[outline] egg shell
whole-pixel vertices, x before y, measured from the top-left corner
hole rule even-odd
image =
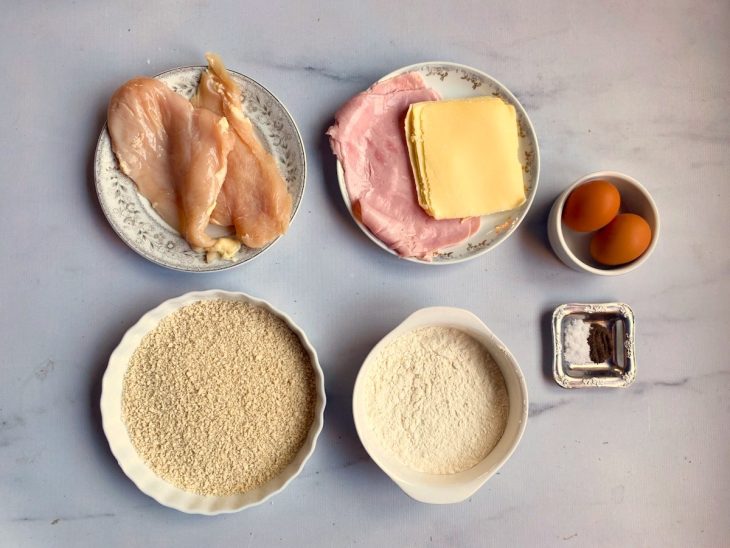
[[[609,224],[618,213],[621,201],[619,190],[611,183],[603,180],[594,180],[581,185],[571,192],[566,201],[563,209],[562,220],[565,225],[578,232],[591,232],[599,229]]]
[[[607,225],[595,233],[591,239],[590,248],[591,256],[600,263],[610,266],[621,265],[633,261],[644,253],[649,246],[652,238],[651,228],[645,219],[638,215],[630,213],[624,213],[618,215]]]

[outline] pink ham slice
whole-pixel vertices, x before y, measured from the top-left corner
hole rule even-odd
[[[327,131],[333,151],[343,166],[346,186],[355,214],[372,233],[401,256],[430,260],[437,250],[460,243],[477,231],[480,224],[479,218],[456,220],[436,220],[426,214],[419,205],[404,134],[404,120],[409,105],[415,102],[440,99],[439,95],[425,85],[422,77],[416,73],[406,73],[378,83],[353,98],[336,113],[334,125]]]

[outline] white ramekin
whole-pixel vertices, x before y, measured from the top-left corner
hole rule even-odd
[[[612,171],[600,171],[581,177],[562,192],[555,201],[550,212],[548,222],[548,234],[550,243],[555,253],[562,262],[575,270],[605,276],[613,276],[627,273],[637,268],[647,260],[656,246],[660,230],[660,221],[658,209],[650,194],[638,181],[627,175]],[[562,218],[563,208],[569,194],[580,185],[595,180],[605,180],[615,185],[621,196],[620,213],[634,213],[643,217],[651,227],[652,237],[649,246],[641,256],[629,263],[613,267],[599,264],[591,257],[589,247],[592,233],[579,233],[563,227]]]
[[[478,317],[466,310],[448,307],[432,307],[418,310],[387,335],[374,347],[365,360],[356,379],[353,397],[353,411],[355,426],[363,446],[374,461],[403,491],[417,501],[434,504],[443,504],[460,502],[472,496],[511,457],[523,434],[528,416],[528,395],[524,377],[515,358],[503,344]],[[375,357],[383,347],[404,334],[418,328],[430,326],[452,327],[465,332],[481,342],[497,362],[504,377],[509,395],[510,408],[506,428],[499,442],[486,458],[472,468],[458,473],[440,475],[420,472],[407,467],[381,446],[368,421],[363,392],[366,377]]]

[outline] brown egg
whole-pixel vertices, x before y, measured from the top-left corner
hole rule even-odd
[[[620,194],[616,187],[608,181],[597,180],[580,185],[570,193],[563,207],[562,221],[571,229],[580,232],[589,232],[597,230],[607,225],[618,213],[620,205]]]
[[[633,261],[644,253],[649,246],[652,236],[651,229],[647,221],[638,215],[630,213],[625,213],[618,215],[606,226],[594,234],[591,240],[590,247],[591,256],[600,263],[611,266],[621,265]]]

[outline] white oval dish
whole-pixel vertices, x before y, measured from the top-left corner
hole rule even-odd
[[[549,215],[548,224],[548,236],[553,251],[564,264],[575,270],[605,276],[612,276],[625,274],[639,267],[649,258],[656,246],[660,231],[660,219],[657,206],[646,188],[635,179],[625,174],[613,171],[601,171],[592,173],[580,178],[563,191],[554,202]],[[652,235],[650,245],[641,256],[627,264],[613,267],[599,264],[590,256],[590,239],[594,233],[580,233],[567,229],[563,229],[562,216],[564,204],[571,192],[580,185],[595,180],[605,180],[617,187],[621,197],[620,213],[634,213],[643,217],[651,227]]]
[[[102,380],[101,407],[103,429],[113,453],[123,471],[139,489],[163,505],[188,513],[211,515],[235,512],[261,503],[282,490],[297,476],[315,449],[317,438],[323,426],[323,416],[326,400],[323,374],[315,350],[304,333],[288,316],[265,301],[241,293],[218,290],[209,290],[189,293],[166,301],[147,313],[125,333],[120,343],[112,353]],[[310,357],[315,376],[317,397],[314,420],[304,444],[292,462],[278,475],[265,484],[249,492],[228,496],[204,496],[179,489],[158,476],[146,465],[133,446],[122,417],[122,402],[123,380],[131,357],[145,335],[157,326],[161,319],[180,308],[197,301],[218,299],[246,301],[266,309],[283,320],[297,334]]]
[[[381,340],[367,356],[357,376],[353,394],[353,417],[358,435],[365,449],[378,466],[408,495],[418,501],[433,504],[444,504],[461,502],[474,494],[491,476],[495,474],[514,452],[524,432],[528,416],[528,397],[525,379],[516,360],[504,345],[477,316],[466,310],[449,307],[430,307],[416,311]],[[505,430],[499,442],[486,458],[472,468],[458,473],[446,475],[430,474],[416,471],[404,465],[380,445],[369,425],[362,392],[365,378],[374,358],[381,349],[399,337],[415,329],[430,326],[441,326],[459,329],[482,343],[496,361],[504,377],[509,396],[510,409]]]
[[[180,234],[168,225],[137,190],[134,182],[121,171],[112,149],[110,136],[106,124],[100,134],[95,155],[95,185],[101,207],[111,226],[128,246],[145,258],[164,267],[189,272],[213,272],[235,267],[257,257],[274,244],[278,239],[259,249],[242,247],[231,261],[221,260],[211,263],[205,262],[205,253],[195,252]],[[229,74],[241,88],[243,109],[255,128],[263,145],[275,157],[292,199],[291,224],[298,209],[306,184],[306,156],[300,133],[292,117],[286,108],[269,90],[248,76],[229,70]],[[197,89],[203,66],[174,68],[155,77],[186,98],[190,99]],[[211,235],[218,236],[226,234],[225,230],[218,227],[210,227]]]
[[[339,186],[346,206],[356,224],[376,245],[388,252],[405,260],[421,264],[434,265],[454,264],[475,258],[494,248],[508,238],[524,219],[533,201],[538,186],[540,165],[539,150],[536,134],[527,114],[522,106],[512,93],[500,82],[483,72],[468,66],[450,62],[431,61],[411,65],[398,69],[381,78],[380,81],[408,72],[418,71],[423,77],[427,85],[437,91],[443,99],[454,99],[488,95],[498,96],[515,107],[520,131],[519,142],[520,146],[519,153],[523,168],[523,175],[526,194],[526,202],[514,210],[481,217],[481,225],[479,230],[463,243],[441,250],[429,261],[412,257],[402,257],[375,236],[354,214],[345,181],[342,164],[337,159],[337,173]]]

